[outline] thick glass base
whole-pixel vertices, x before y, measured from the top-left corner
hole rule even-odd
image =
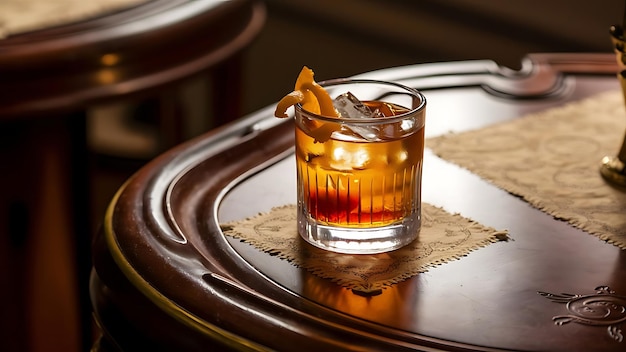
[[[402,247],[410,243],[417,238],[420,230],[421,220],[419,212],[399,222],[386,226],[370,228],[352,228],[332,226],[321,224],[306,214],[298,210],[298,231],[302,238],[314,246],[327,250],[340,253],[353,254],[373,254],[391,251]]]

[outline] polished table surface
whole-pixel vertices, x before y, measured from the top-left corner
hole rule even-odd
[[[295,203],[295,177],[292,121],[273,118],[273,105],[166,152],[135,174],[112,200],[103,229],[95,242],[91,292],[95,314],[105,334],[101,346],[116,346],[129,350],[141,346],[195,350],[212,346],[226,350],[327,350],[428,350],[475,351],[515,350],[534,351],[624,351],[619,323],[599,325],[573,324],[558,327],[552,318],[563,313],[563,307],[541,296],[538,292],[593,294],[596,287],[607,285],[623,298],[626,293],[626,252],[560,221],[452,163],[443,161],[427,149],[425,156],[423,200],[491,227],[509,229],[515,240],[493,244],[385,289],[381,295],[365,297],[223,234],[218,224],[252,216],[276,206]],[[617,69],[613,54],[536,54],[526,57],[522,70],[513,72],[486,60],[415,65],[365,73],[364,77],[397,81],[421,89],[428,99],[426,137],[479,128],[619,88],[615,75]],[[615,338],[606,333],[613,325]]]

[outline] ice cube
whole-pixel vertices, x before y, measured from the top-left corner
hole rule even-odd
[[[351,148],[347,149],[340,146],[335,146],[329,153],[331,165],[333,169],[347,172],[356,169],[363,169],[371,162],[372,157],[366,148],[361,148],[357,146],[352,146]]]
[[[372,111],[369,107],[364,104],[355,96],[351,92],[347,92],[336,97],[333,102],[333,105],[343,118],[372,118],[381,117],[382,115],[378,110]]]
[[[343,127],[351,132],[358,137],[359,137],[368,141],[380,141],[379,133],[380,133],[378,126],[364,126],[344,125]]]
[[[338,96],[332,101],[335,108],[339,113],[342,118],[375,118],[383,116],[381,112],[377,109],[373,111],[350,92],[348,92]],[[380,139],[379,136],[380,131],[377,125],[365,126],[346,125],[343,126],[358,136],[369,141],[375,141]]]

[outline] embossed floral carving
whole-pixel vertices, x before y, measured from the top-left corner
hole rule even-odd
[[[539,291],[538,294],[555,302],[565,304],[568,314],[558,315],[552,318],[556,325],[563,325],[572,322],[586,325],[599,326],[607,326],[607,334],[616,341],[622,342],[624,337],[620,325],[626,321],[626,297],[617,295],[607,286],[598,286],[594,294],[583,295],[563,293],[557,294]]]

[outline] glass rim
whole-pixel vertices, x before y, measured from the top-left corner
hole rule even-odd
[[[370,79],[335,78],[318,82],[317,83],[324,88],[345,84],[376,84],[392,86],[405,90],[408,93],[412,94],[420,99],[420,104],[416,107],[411,109],[406,112],[397,115],[374,118],[340,118],[321,115],[310,111],[303,108],[301,103],[295,104],[295,109],[299,110],[313,118],[327,122],[338,123],[363,124],[376,124],[391,123],[404,120],[410,115],[425,109],[426,103],[426,98],[420,90],[392,81],[385,81]]]

